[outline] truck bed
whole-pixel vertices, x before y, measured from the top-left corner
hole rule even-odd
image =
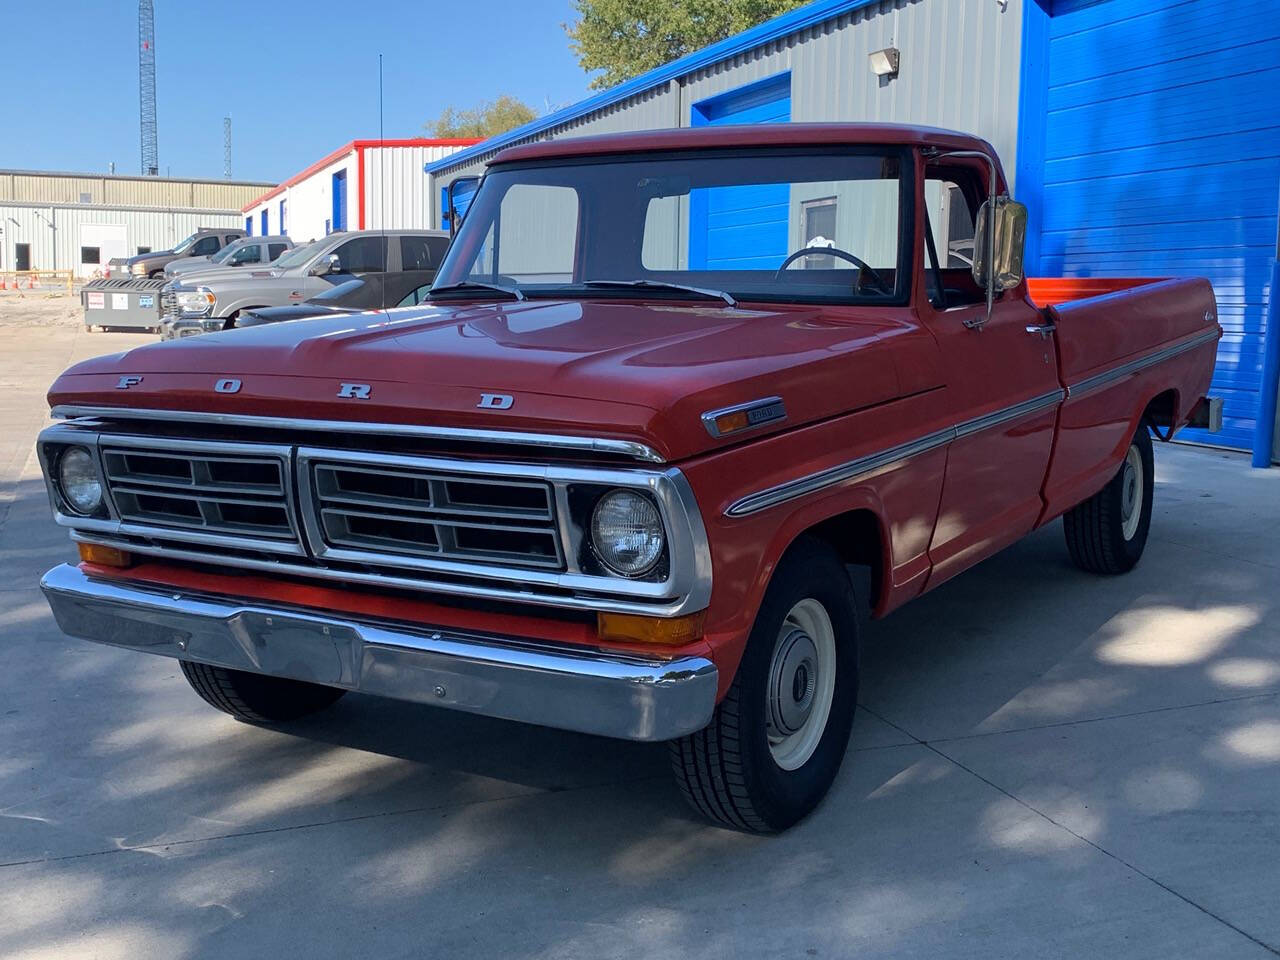
[[[1159,418],[1157,425],[1169,433],[1183,425],[1209,386],[1220,331],[1212,286],[1205,279],[1091,278],[1029,278],[1028,295],[1054,326],[1060,379],[1066,394],[1059,416],[1059,427],[1044,493],[1047,507],[1041,523],[1095,492],[1114,473],[1138,424],[1133,418],[1154,404]]]

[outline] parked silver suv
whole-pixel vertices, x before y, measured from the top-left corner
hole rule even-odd
[[[189,275],[221,267],[235,267],[247,265],[266,265],[278,259],[285,251],[293,248],[294,244],[287,236],[243,237],[227,245],[212,256],[197,256],[173,261],[164,268],[165,277],[171,279],[177,276]]]
[[[180,277],[163,289],[161,333],[164,339],[172,339],[175,324],[181,321],[185,336],[194,332],[192,321],[197,321],[204,331],[220,330],[242,310],[302,302],[354,276],[375,273],[433,269],[438,266],[449,241],[448,232],[435,230],[395,230],[389,231],[338,232],[286,253],[268,269],[244,268]]]

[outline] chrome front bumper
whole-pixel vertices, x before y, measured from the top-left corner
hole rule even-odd
[[[60,628],[71,636],[131,649],[278,677],[291,678],[496,717],[623,739],[663,741],[699,730],[710,721],[716,698],[717,667],[699,656],[663,661],[544,645],[398,623],[367,623],[292,609],[275,609],[235,600],[93,577],[73,565],[60,565],[44,575],[40,583]]]

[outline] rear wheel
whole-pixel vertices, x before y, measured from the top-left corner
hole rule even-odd
[[[814,810],[832,785],[846,750],[855,711],[858,679],[857,618],[852,587],[840,557],[820,541],[802,540],[784,556],[767,591],[734,682],[707,728],[670,743],[670,756],[676,780],[690,804],[709,819],[737,829],[766,833],[786,829]]]
[[[1151,435],[1144,422],[1136,433],[1116,474],[1102,490],[1064,515],[1064,529],[1068,550],[1075,564],[1088,572],[1112,575],[1127,572],[1137,564],[1143,554],[1149,531],[1153,501],[1153,455]]]
[[[271,724],[297,719],[325,708],[341,697],[346,691],[340,688],[289,679],[272,677],[187,661],[179,661],[183,674],[196,693],[209,704],[242,721],[261,724]]]

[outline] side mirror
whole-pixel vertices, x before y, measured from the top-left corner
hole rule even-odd
[[[458,177],[450,183],[447,190],[449,227],[451,237],[455,235],[470,205],[481,178],[477,176]]]
[[[310,273],[313,276],[323,276],[335,273],[341,272],[341,261],[337,254],[333,253],[323,257],[311,268]]]
[[[1000,292],[1018,286],[1024,278],[1023,266],[1027,221],[1027,208],[1005,196],[996,198],[994,208],[994,224],[992,228],[992,200],[985,201],[979,211],[975,231],[972,273],[975,283],[986,290],[989,276],[993,274],[988,268],[988,256],[992,255],[994,282],[992,286],[994,292]]]

